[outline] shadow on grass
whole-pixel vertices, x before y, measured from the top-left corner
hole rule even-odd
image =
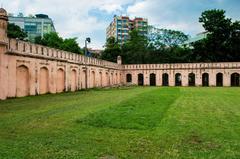
[[[77,124],[78,123],[84,124],[96,127],[106,127],[120,129],[127,129],[146,130],[155,128],[159,124],[170,107],[180,95],[179,88],[170,89],[164,88],[161,88],[143,93],[136,97],[125,101],[117,105],[115,105],[107,109],[94,113],[90,114],[84,118],[77,120]]]

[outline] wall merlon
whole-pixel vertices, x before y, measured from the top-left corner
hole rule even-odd
[[[133,65],[135,64],[129,65],[123,65],[123,68],[126,70],[137,70],[141,69],[148,70],[152,69],[159,70],[163,70],[180,69],[210,69],[208,68],[215,69],[229,69],[240,68],[240,62],[222,62],[220,63],[191,63],[173,64],[145,64]]]
[[[39,57],[53,60],[66,61],[74,63],[84,64],[88,65],[97,66],[102,66],[112,68],[119,69],[119,65],[116,63],[114,63],[98,59],[90,57],[88,57],[78,54],[68,52],[40,45],[30,43],[15,39],[10,39],[9,37],[8,47],[8,51],[6,51],[10,54],[13,53],[21,55],[33,57],[33,55],[37,55],[34,57]]]

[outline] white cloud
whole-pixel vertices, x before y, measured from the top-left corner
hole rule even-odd
[[[85,38],[85,37],[90,35],[94,36],[95,31],[101,30],[105,32],[108,22],[98,19],[98,17],[89,16],[89,12],[94,9],[98,9],[109,14],[113,12],[124,10],[122,6],[128,4],[130,0],[100,0],[102,1],[96,0],[69,0],[65,1],[61,0],[10,0],[12,1],[7,0],[3,0],[4,8],[6,8],[8,12],[15,13],[22,12],[26,15],[30,14],[43,13],[48,14],[54,21],[56,30],[60,33],[61,36],[67,37],[78,36],[80,45]],[[92,47],[101,48],[105,41],[105,37],[101,37],[102,41],[95,41],[95,46],[93,43]],[[92,38],[97,39],[101,38]]]
[[[154,25],[160,28],[166,28],[180,30],[193,35],[203,30],[202,25],[198,23],[198,19],[201,14],[201,12],[207,9],[218,8],[227,10],[227,15],[236,19],[239,18],[239,0],[66,0],[2,0],[3,5],[7,10],[9,12],[15,13],[22,12],[26,15],[30,14],[43,13],[47,14],[54,20],[55,26],[60,35],[66,37],[77,37],[80,44],[83,48],[84,40],[89,35],[93,40],[91,47],[100,48],[105,44],[105,31],[110,21],[107,21],[99,15],[93,15],[89,13],[97,9],[97,13],[104,13],[104,16],[112,16],[112,14],[125,13],[133,17],[138,16],[148,18],[149,24]]]
[[[195,34],[204,30],[198,22],[198,16],[200,16],[200,12],[199,15],[194,14],[194,15],[188,14],[190,15],[186,15],[186,12],[190,12],[187,9],[184,14],[184,11],[183,13],[181,7],[187,3],[192,3],[188,0],[183,1],[181,0],[170,0],[166,1],[160,0],[145,0],[143,1],[137,2],[133,5],[128,7],[127,11],[129,15],[134,16],[140,16],[148,18],[149,22],[149,24],[154,25],[160,28],[165,28],[179,30],[183,31],[188,34]]]

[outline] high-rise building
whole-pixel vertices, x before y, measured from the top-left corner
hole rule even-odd
[[[114,16],[114,18],[113,20],[107,28],[106,31],[106,37],[108,38],[113,37],[117,40],[119,44],[123,44],[125,42],[129,39],[129,33],[130,31],[135,29],[139,31],[141,35],[147,35],[147,32],[148,20],[144,18],[137,18],[131,19],[127,16]]]
[[[9,17],[9,23],[12,23],[19,26],[21,28],[26,32],[27,32],[28,36],[28,40],[30,41],[34,41],[35,37],[39,36],[43,37],[44,34],[52,32],[56,32],[52,19],[49,18],[48,15],[42,14],[36,14],[35,16],[25,17],[21,14],[17,15],[19,16],[14,16],[10,14]]]

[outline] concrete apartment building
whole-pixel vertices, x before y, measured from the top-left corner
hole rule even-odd
[[[117,40],[119,44],[123,44],[125,42],[129,39],[129,32],[134,29],[138,30],[142,35],[147,35],[147,32],[148,20],[143,18],[137,18],[131,19],[127,16],[114,16],[113,20],[107,28],[106,31],[106,37],[108,38],[113,37]]]
[[[28,40],[32,42],[34,41],[35,37],[39,36],[43,37],[44,34],[52,32],[56,32],[52,19],[47,16],[49,15],[41,14],[37,14],[34,16],[29,17],[25,17],[21,14],[17,15],[19,16],[9,16],[9,23],[12,23],[19,26],[21,28],[26,32],[27,32],[28,36]]]

